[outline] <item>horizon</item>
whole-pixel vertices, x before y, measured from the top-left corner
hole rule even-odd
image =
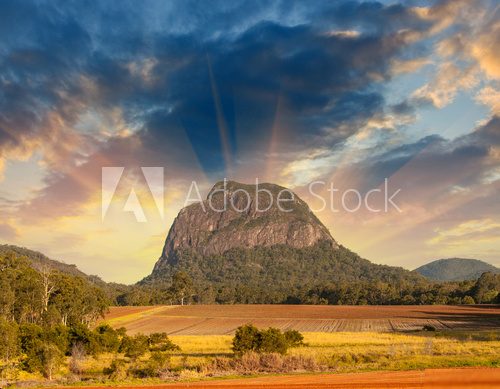
[[[172,222],[186,202],[194,181],[203,199],[214,184],[226,179],[245,183],[270,182],[292,190],[314,210],[324,208],[315,213],[337,242],[375,263],[414,269],[437,259],[476,258],[500,268],[500,30],[500,6],[493,1],[329,2],[304,3],[298,2],[165,2],[152,0],[139,3],[0,2],[3,35],[0,54],[0,243],[23,246],[102,278],[108,282],[135,283],[149,274],[157,261]],[[359,194],[360,207],[338,207],[345,193]],[[395,194],[396,208],[387,207],[387,198],[370,194]]]

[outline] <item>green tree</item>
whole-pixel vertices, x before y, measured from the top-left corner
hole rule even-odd
[[[9,361],[18,355],[19,351],[19,334],[18,325],[14,322],[10,322],[5,319],[0,317],[0,356],[5,362]]]
[[[175,273],[172,279],[172,284],[170,290],[173,296],[180,301],[181,305],[184,305],[185,299],[191,297],[193,290],[193,284],[192,280],[187,273],[183,271],[180,271]]]
[[[40,361],[41,372],[47,379],[52,380],[53,376],[60,368],[63,362],[63,355],[57,346],[51,343],[43,343],[37,352],[37,355]]]

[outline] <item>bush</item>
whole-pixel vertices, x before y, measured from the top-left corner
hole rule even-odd
[[[295,330],[288,330],[284,332],[284,335],[288,345],[288,347],[297,347],[305,345],[303,341],[304,339],[303,335],[299,332]]]
[[[149,335],[148,344],[150,352],[151,351],[163,352],[168,351],[179,351],[180,347],[173,343],[168,337],[166,333],[153,333]]]
[[[475,302],[474,298],[468,295],[465,295],[462,300],[462,304],[471,305],[475,304]]]
[[[274,353],[285,354],[288,348],[288,344],[287,340],[284,335],[279,329],[273,328],[269,328],[269,329],[261,331],[260,343],[259,347],[257,351],[267,353]]]
[[[279,329],[273,328],[269,328],[266,330],[259,330],[252,325],[246,325],[238,328],[233,339],[233,351],[236,355],[240,356],[247,352],[270,353],[286,354],[288,348],[303,345],[303,336],[297,331],[292,330],[282,333]]]
[[[77,324],[70,327],[69,333],[69,337],[70,347],[76,344],[82,344],[87,354],[96,355],[100,352],[100,346],[94,333],[88,329],[85,325],[81,324]]]
[[[94,331],[96,341],[99,346],[99,352],[115,352],[119,349],[120,345],[120,339],[118,331],[113,328],[107,324],[100,324]]]
[[[232,349],[235,354],[240,355],[250,351],[259,351],[261,340],[261,332],[257,328],[250,324],[248,324],[237,328],[235,335],[232,342]]]
[[[69,363],[69,371],[75,374],[81,374],[83,370],[82,365],[83,360],[84,360],[86,355],[84,346],[80,343],[77,343],[72,346],[70,362]]]
[[[158,377],[169,368],[170,362],[170,354],[163,352],[157,352],[152,353],[149,359],[136,368],[131,369],[134,376],[139,378]]]
[[[135,360],[146,353],[149,349],[149,339],[146,335],[138,334],[134,336],[125,336],[122,340],[119,351],[124,353],[126,357],[128,357]]]
[[[113,360],[108,368],[103,371],[104,373],[109,375],[109,378],[115,381],[121,381],[128,377],[128,369],[126,361],[123,359],[118,359],[118,358]]]
[[[434,326],[430,325],[424,325],[423,328],[424,331],[428,331],[432,332],[436,331],[436,328]]]

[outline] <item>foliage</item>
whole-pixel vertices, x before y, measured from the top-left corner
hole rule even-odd
[[[258,351],[260,346],[261,338],[261,332],[254,325],[249,324],[242,326],[238,327],[236,331],[232,342],[233,346],[232,349],[235,354],[240,355],[246,352],[251,351]]]
[[[162,332],[163,333],[153,333],[149,335],[148,340],[149,350],[153,352],[179,351],[181,349],[169,339],[166,333]]]
[[[304,344],[304,336],[299,332],[295,330],[288,330],[284,332],[284,336],[289,347],[296,347],[303,346]]]
[[[289,347],[296,347],[303,344],[303,336],[297,331],[286,331],[284,334],[281,330],[274,328],[269,328],[265,330],[260,330],[250,324],[238,327],[232,342],[232,349],[235,354],[240,356],[248,352],[267,353],[274,353],[285,354]]]
[[[149,347],[149,340],[147,336],[142,334],[138,334],[133,336],[125,336],[122,341],[119,351],[125,354],[125,356],[132,359],[136,359],[143,355],[148,351]]]
[[[16,323],[8,321],[0,316],[0,358],[4,361],[8,361],[14,358],[18,355],[19,351],[19,340],[18,333],[19,331],[18,326]]]

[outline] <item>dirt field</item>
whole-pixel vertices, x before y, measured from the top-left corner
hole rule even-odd
[[[283,330],[294,329],[303,332],[356,332],[360,331],[381,332],[411,331],[421,329],[425,325],[431,325],[438,329],[500,329],[500,306],[337,306],[285,305],[192,305],[188,306],[124,307],[112,307],[105,319],[112,325],[116,327],[124,326],[130,334],[164,331],[172,335],[211,335],[232,334],[237,327],[247,323],[252,323],[259,327],[266,328],[272,326]]]
[[[141,387],[151,389],[160,388],[171,389],[192,387],[196,388],[205,387],[212,389],[226,389],[234,387],[240,387],[248,389],[270,388],[274,389],[297,388],[317,389],[322,388],[496,388],[500,387],[500,369],[474,368],[467,368],[463,369],[435,369],[416,371],[378,372],[343,374],[327,374],[280,376],[256,378],[233,379],[175,384],[166,384]],[[137,389],[139,386],[124,386],[120,389]],[[101,389],[105,387],[93,387],[93,389]]]

